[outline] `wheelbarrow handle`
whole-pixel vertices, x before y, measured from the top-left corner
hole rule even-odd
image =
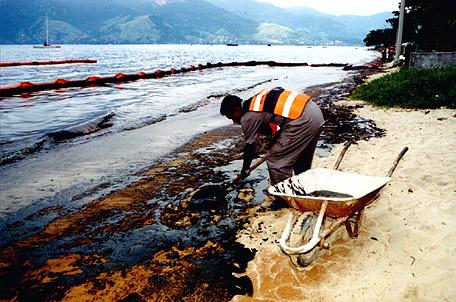
[[[344,145],[343,149],[340,154],[335,164],[333,169],[336,170],[338,170],[341,162],[346,152],[351,145],[352,142],[351,141],[347,141]]]
[[[400,153],[397,157],[393,164],[393,165],[390,169],[387,174],[388,178],[389,176],[390,178],[393,173],[399,162],[404,155],[409,149],[408,147],[404,147]]]

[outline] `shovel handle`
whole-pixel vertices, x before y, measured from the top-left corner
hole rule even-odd
[[[250,167],[246,172],[249,173],[255,169],[263,163],[268,159],[268,156],[265,156],[263,157],[258,160],[252,165]]]
[[[268,156],[264,156],[258,160],[252,165],[250,167],[246,172],[249,173],[255,169],[263,163],[268,159]],[[241,179],[240,175],[238,175],[231,183],[227,185],[227,189],[228,188],[235,186]]]

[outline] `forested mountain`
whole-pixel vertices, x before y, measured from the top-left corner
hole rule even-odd
[[[282,9],[266,3],[262,3],[251,0],[208,0],[213,4],[223,8],[239,16],[254,20],[260,23],[266,22],[270,22],[291,28],[310,37],[317,43],[333,43],[338,40],[350,44],[360,44],[366,34],[366,29],[370,29],[386,27],[387,23],[386,20],[392,16],[392,13],[382,13],[370,16],[353,16],[349,15],[335,16],[321,13],[311,8],[292,8]]]
[[[236,42],[244,44],[263,44],[267,43],[278,44],[362,44],[362,39],[370,30],[384,26],[385,20],[392,15],[388,13],[366,17],[356,16],[334,16],[323,14],[309,8],[283,9],[271,5],[250,0],[137,0],[133,1],[123,0],[0,0],[0,44],[42,43],[44,36],[46,14],[49,20],[49,32],[51,43],[188,43],[219,43]]]

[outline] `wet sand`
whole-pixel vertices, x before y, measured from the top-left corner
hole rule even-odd
[[[380,290],[374,286],[364,288],[363,283],[368,276],[374,281],[380,279],[375,274],[389,277],[397,270],[381,259],[389,250],[385,247],[371,260],[377,244],[387,245],[389,233],[368,234],[368,230],[378,229],[399,232],[398,226],[387,223],[391,221],[402,222],[398,217],[377,218],[397,211],[382,208],[372,220],[368,213],[358,240],[349,240],[342,234],[336,238],[330,250],[322,254],[311,267],[304,271],[296,269],[276,245],[289,210],[270,211],[263,207],[271,200],[262,193],[267,186],[267,172],[264,166],[255,171],[242,186],[243,190],[228,192],[226,207],[189,211],[189,196],[195,189],[208,184],[222,184],[231,181],[239,171],[241,144],[239,127],[227,126],[199,136],[139,175],[135,175],[136,181],[119,188],[113,183],[101,188],[96,187],[72,197],[73,201],[88,200],[83,206],[74,209],[52,206],[33,213],[23,221],[12,222],[7,229],[17,237],[0,249],[0,282],[3,286],[0,295],[2,299],[84,301],[93,300],[174,301],[178,300],[209,301],[245,300],[298,301],[307,298],[315,300],[345,300],[352,297],[351,289],[355,283],[353,296],[375,299],[372,295]],[[397,138],[389,139],[389,131],[395,120],[387,119],[391,113],[376,115],[383,111],[360,104],[341,103],[337,110],[329,103],[343,98],[360,80],[357,74],[345,81],[328,86],[312,87],[311,91],[324,108],[329,122],[319,147],[328,146],[329,157],[315,157],[314,166],[332,166],[343,142],[349,139],[359,141],[358,145],[352,146],[342,164],[342,169],[357,170],[361,164],[361,172],[382,175],[396,154]],[[393,202],[411,194],[408,190],[395,197],[396,190],[388,186],[374,205],[381,204],[383,196],[392,196],[389,201]],[[355,109],[368,119],[353,123]],[[394,174],[403,177],[407,156]],[[403,138],[410,138],[409,129],[404,126],[399,132]],[[454,126],[454,119],[446,118],[442,127]],[[417,289],[410,287],[409,293],[419,292],[423,288],[418,285]],[[351,272],[350,263],[357,265],[357,272]],[[393,285],[398,279],[391,278],[391,282],[380,288]],[[395,249],[404,249],[404,244],[394,244]],[[100,197],[95,193],[102,189],[107,192]],[[421,145],[415,142],[410,152]],[[370,261],[368,266],[362,265],[364,259]],[[439,111],[431,111],[427,116],[433,116]],[[448,220],[446,226],[455,229]],[[332,152],[329,144],[336,144]],[[409,264],[407,255],[403,265]],[[431,128],[431,119],[425,126]],[[431,297],[449,297],[435,294]],[[333,290],[332,286],[339,286],[339,290]]]
[[[211,181],[224,181],[224,174],[211,170],[217,166],[226,165],[240,149],[233,148],[233,154],[217,153],[223,151],[213,147],[215,151],[206,153],[202,149],[211,150],[211,144],[239,135],[239,129],[228,127],[198,137],[158,165],[138,176],[142,179],[124,188],[92,201],[76,211],[70,213],[54,208],[47,208],[26,218],[41,224],[40,218],[59,213],[58,217],[40,228],[26,229],[19,236],[24,238],[0,249],[1,282],[3,286],[1,294],[2,299],[73,300],[81,301],[106,298],[110,300],[137,299],[142,298],[153,301],[165,299],[174,300],[184,297],[195,297],[202,301],[212,297],[218,300],[228,300],[234,293],[251,293],[251,284],[242,278],[234,278],[230,272],[241,270],[252,257],[252,252],[242,247],[234,239],[239,223],[231,217],[241,209],[227,211],[189,212],[182,203],[191,190]],[[19,221],[9,226],[10,231],[23,227],[23,223]],[[88,196],[75,195],[74,201]],[[221,234],[209,234],[218,230]],[[190,230],[186,227],[197,224]]]

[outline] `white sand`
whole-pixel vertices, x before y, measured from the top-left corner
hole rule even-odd
[[[301,271],[292,265],[288,256],[282,253],[277,243],[290,209],[263,213],[253,219],[251,228],[239,235],[242,243],[258,250],[255,259],[248,264],[247,273],[254,285],[254,297],[236,296],[233,301],[456,301],[456,115],[456,111],[446,109],[424,110],[378,109],[367,105],[356,112],[363,117],[373,119],[380,128],[386,129],[385,137],[363,141],[351,146],[344,158],[340,167],[343,171],[354,171],[362,174],[380,176],[386,175],[394,160],[404,146],[408,146],[409,150],[399,164],[393,175],[390,183],[382,190],[378,199],[366,209],[358,239],[349,239],[343,227],[333,236],[334,241],[328,251],[324,251],[311,266]],[[338,145],[328,158],[315,158],[314,167],[332,168],[342,148]]]

